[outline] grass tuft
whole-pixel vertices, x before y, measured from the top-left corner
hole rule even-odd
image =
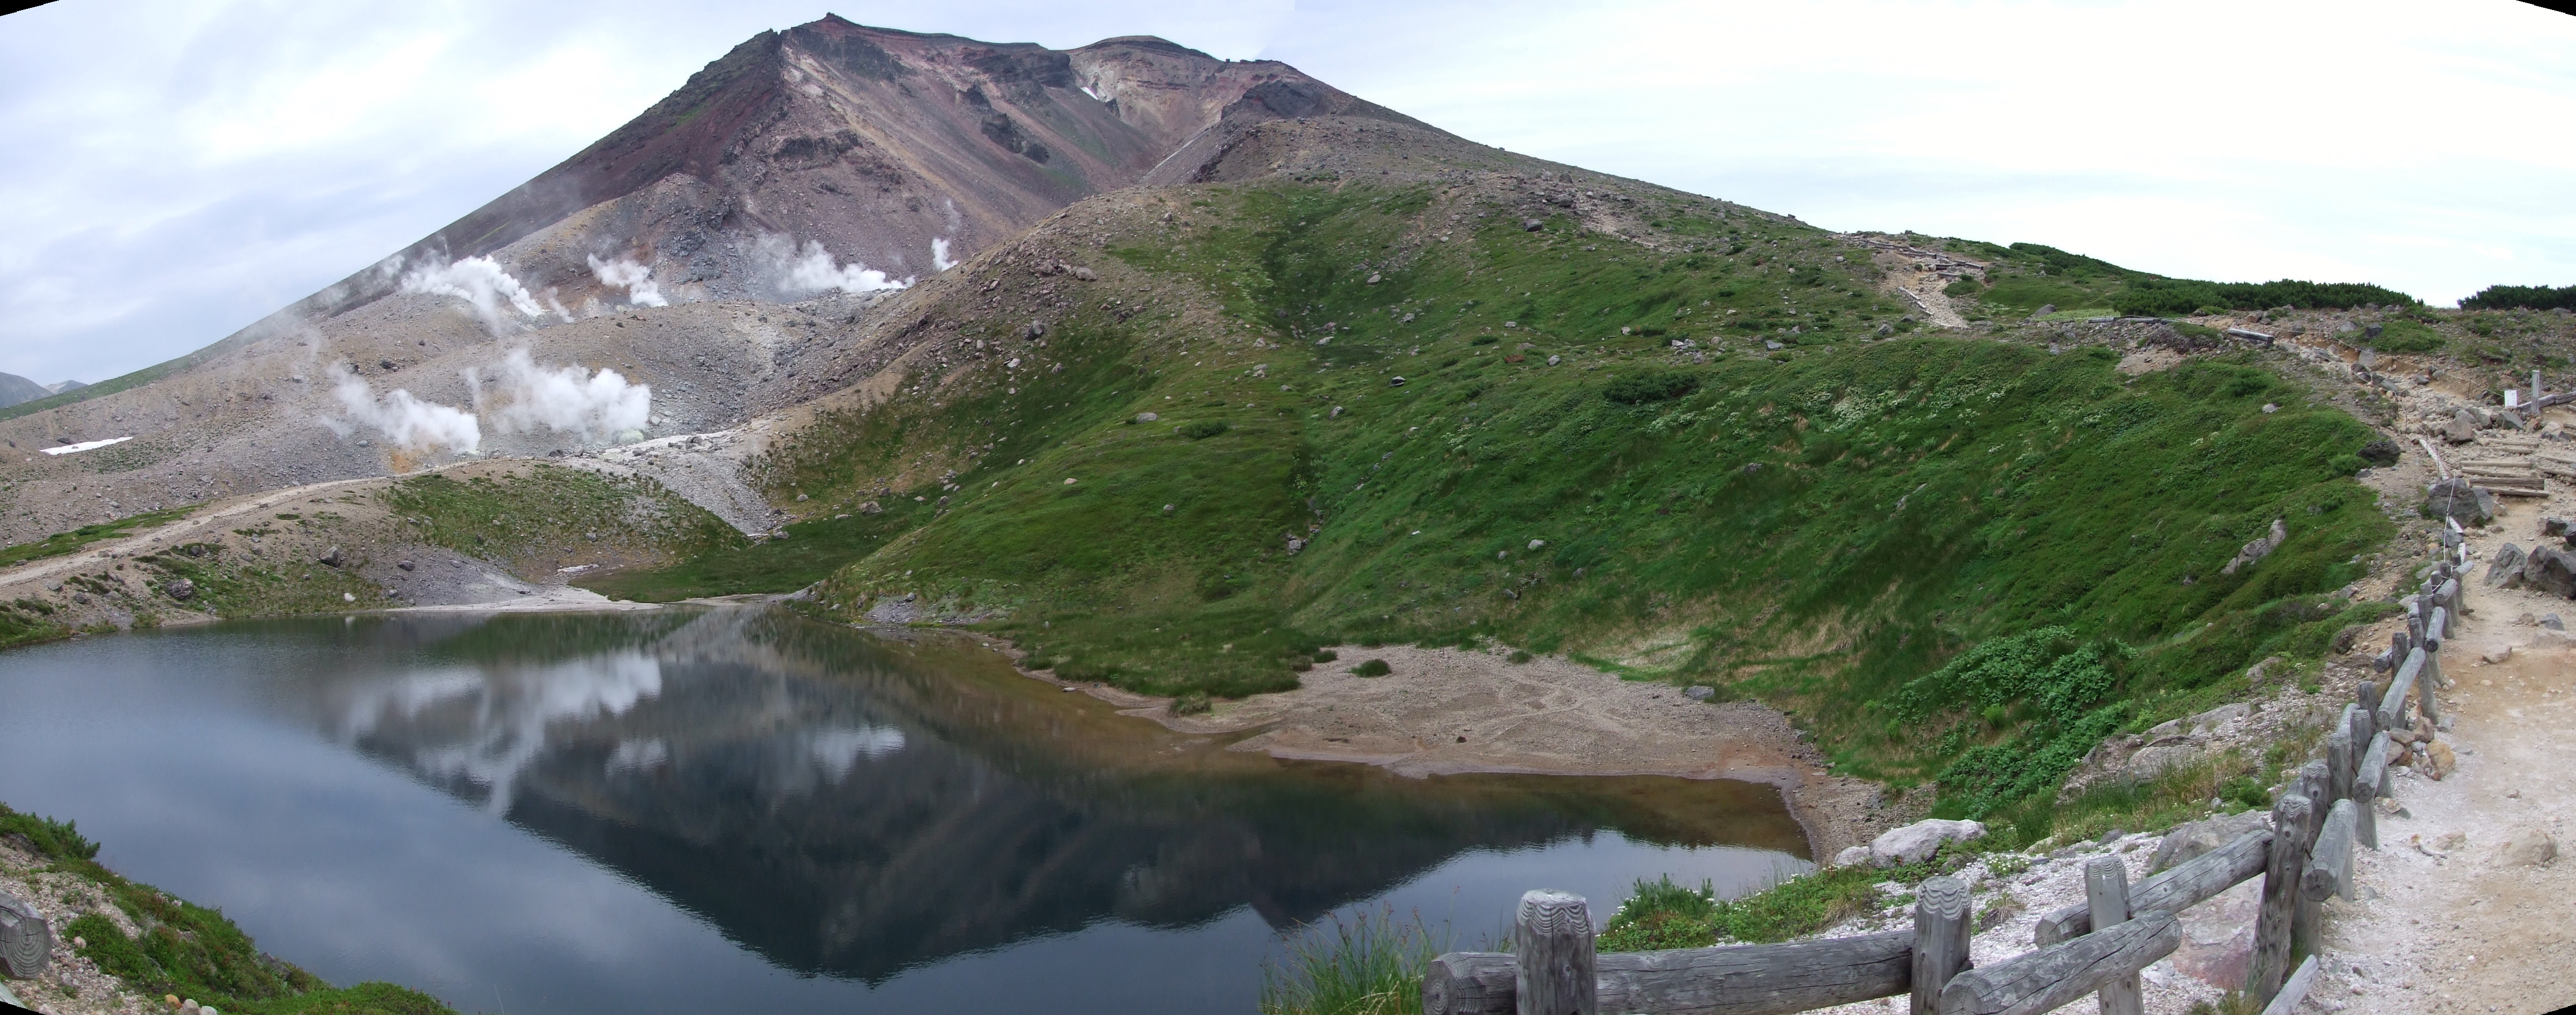
[[[1432,960],[1449,949],[1449,934],[1432,932],[1420,919],[1398,920],[1390,906],[1375,913],[1333,914],[1329,924],[1305,924],[1287,938],[1284,959],[1265,961],[1258,1010],[1264,1015],[1420,1015],[1422,980]]]

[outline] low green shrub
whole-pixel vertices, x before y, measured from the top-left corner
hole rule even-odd
[[[1192,440],[1201,440],[1221,435],[1231,428],[1229,423],[1215,420],[1200,420],[1180,426],[1177,431],[1180,436]]]
[[[1391,671],[1390,665],[1381,659],[1371,659],[1363,662],[1354,667],[1351,671],[1354,675],[1362,677],[1376,677],[1388,675]]]

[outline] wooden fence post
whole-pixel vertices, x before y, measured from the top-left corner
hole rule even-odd
[[[2326,744],[2329,775],[2328,799],[2346,799],[2350,794],[2355,755],[2352,733],[2353,720],[2359,709],[2357,705],[2347,705],[2341,723],[2329,733]]]
[[[2385,731],[2374,735],[2356,770],[2353,799],[2357,806],[2356,837],[2360,844],[2374,850],[2380,848],[2376,832],[2376,800],[2385,794],[2384,785],[2386,779],[2387,761],[2393,742]]]
[[[2128,885],[2123,861],[2115,855],[2090,860],[2084,869],[2090,915],[2096,933],[2129,920],[2131,915]],[[2101,1015],[2144,1015],[2141,987],[2137,974],[2131,973],[2103,986],[2097,995]]]
[[[2330,776],[2326,762],[2319,760],[2311,760],[2302,766],[2293,792],[2308,799],[2311,809],[2302,837],[2303,843],[2312,843],[2332,799],[2328,794],[2330,786]]]
[[[2272,813],[2274,829],[2246,988],[2258,999],[2267,1000],[2277,992],[2289,970],[2293,923],[2299,896],[2299,886],[2306,864],[2307,844],[2304,835],[2312,805],[2306,797],[2287,792],[2275,803]]]
[[[1524,894],[1517,910],[1513,939],[1518,958],[1515,993],[1517,1015],[1597,1015],[1595,936],[1584,897],[1570,893],[1534,890]]]
[[[2435,689],[2443,683],[2443,677],[2439,661],[2438,645],[2436,651],[2428,652],[2424,665],[2415,686],[2418,713],[2427,720],[2438,724],[2442,718],[2435,694]]]
[[[1936,1015],[1940,993],[1950,980],[1970,966],[1969,952],[1971,892],[1963,882],[1947,875],[1929,878],[1918,887],[1912,960],[1910,1010],[1913,1015]]]
[[[2377,712],[2375,724],[2379,730],[2395,730],[2404,728],[2409,724],[2403,723],[2405,702],[2409,691],[2426,665],[2427,654],[2420,648],[2409,650],[2383,694]]]

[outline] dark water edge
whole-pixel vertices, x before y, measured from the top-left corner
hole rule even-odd
[[[384,978],[429,990],[464,1011],[1248,1011],[1280,932],[1358,906],[1389,906],[1456,929],[1463,947],[1500,931],[1521,890],[1545,886],[1587,893],[1605,913],[1634,878],[1666,874],[1739,892],[1807,868],[1805,839],[1772,786],[1711,780],[1474,775],[1408,780],[1365,765],[1278,761],[1119,715],[1103,703],[1027,679],[973,640],[935,632],[874,634],[805,621],[780,611],[733,608],[610,614],[434,615],[259,621],[97,638],[0,655],[0,801],[78,822],[119,871],[225,911],[270,950],[338,982]]]

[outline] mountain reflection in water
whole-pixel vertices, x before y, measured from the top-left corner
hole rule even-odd
[[[1742,846],[1743,883],[1806,866],[1802,834],[1768,785],[1653,777],[1563,778],[1494,775],[1407,779],[1358,765],[1282,761],[1225,749],[1226,739],[1182,735],[1015,673],[997,652],[947,632],[869,633],[809,622],[777,609],[721,608],[582,615],[410,616],[236,624],[59,647],[66,655],[123,644],[155,660],[203,657],[228,644],[256,654],[235,697],[574,852],[693,913],[778,968],[875,984],[950,958],[1110,923],[1188,932],[1248,907],[1277,930],[1377,897],[1463,857],[1590,841],[1601,831],[1653,846]]]

